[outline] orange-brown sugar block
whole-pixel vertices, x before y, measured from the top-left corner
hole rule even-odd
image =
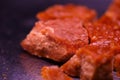
[[[92,44],[90,45],[89,45],[79,49],[77,52],[77,56],[79,56],[81,60],[81,64],[80,75],[81,80],[113,80],[112,73],[112,65],[113,53],[114,53],[109,46],[100,46]]]
[[[82,63],[81,65],[81,58],[83,58],[77,55],[78,54],[80,53],[76,53],[73,57],[69,58],[71,59],[69,60],[60,67],[62,71],[71,76],[76,77],[80,77],[81,67]],[[104,40],[100,40],[92,43],[91,42],[90,47],[94,46],[93,47],[95,46],[99,48],[100,47],[104,47],[102,48],[107,47],[109,48],[110,46],[113,51],[114,49],[116,54],[116,50],[119,50],[115,47],[117,47],[114,43],[113,44],[111,40],[103,39]],[[87,47],[85,47],[86,49],[87,51]],[[101,52],[102,54],[102,50],[101,48]],[[94,55],[94,51],[93,49],[93,53]],[[76,51],[79,52],[79,51],[80,50]],[[104,49],[103,50],[104,52]],[[92,54],[92,51],[91,52]]]
[[[74,80],[72,78],[68,76],[60,70],[58,66],[48,66],[50,67],[44,66],[41,71],[41,74],[43,78],[43,80]]]
[[[77,5],[72,4],[69,4],[65,5],[55,5],[50,7],[44,11],[43,12],[39,12],[37,15],[37,18],[40,20],[44,20],[57,19],[72,18],[78,18],[84,21],[92,21],[96,18],[96,14],[95,10],[87,8],[88,7]]]
[[[78,48],[83,47],[83,46],[88,44],[89,43],[88,38],[88,34],[86,30],[83,26],[81,22],[77,19],[66,19],[62,20],[56,19],[58,20],[41,21],[37,22],[35,25],[35,26],[27,36],[22,42],[21,44],[24,50],[25,50],[34,55],[51,59],[55,61],[62,62],[67,61],[70,57],[74,55],[75,52]]]

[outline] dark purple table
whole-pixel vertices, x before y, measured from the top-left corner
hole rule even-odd
[[[29,53],[24,52],[20,46],[20,43],[23,38],[27,35],[32,28],[36,20],[35,16],[37,12],[45,9],[49,6],[54,4],[58,4],[73,3],[85,5],[89,7],[97,10],[99,14],[99,16],[104,13],[104,12],[111,1],[112,0],[1,0],[0,3],[0,80],[42,80],[40,74],[40,68],[45,65],[58,64],[54,62],[49,60],[39,58],[28,54]],[[75,80],[80,80],[76,78]],[[117,80],[116,78],[115,80]]]

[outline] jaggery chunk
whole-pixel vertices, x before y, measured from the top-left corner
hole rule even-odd
[[[60,70],[58,66],[52,66],[48,67],[46,66],[42,68],[41,73],[41,74],[43,78],[43,80],[74,80],[72,78],[68,76]]]
[[[90,9],[84,6],[75,5],[71,4],[66,4],[68,5],[55,5],[51,7],[50,7],[46,10],[42,12],[40,12],[37,14],[37,18],[41,20],[44,20],[57,19],[72,18],[79,18],[80,20],[87,21],[92,21],[96,18],[96,14],[95,10]]]
[[[79,49],[77,52],[77,56],[79,56],[81,60],[81,64],[80,75],[81,80],[113,80],[112,73],[112,66],[113,52],[110,47],[106,46],[101,46],[90,44],[92,45],[89,45]]]
[[[37,22],[32,30],[22,42],[21,44],[24,50],[25,50],[31,53],[31,54],[47,58],[51,59],[55,61],[62,62],[66,61],[72,56],[73,56],[76,50],[81,47],[88,44],[88,35],[86,29],[83,27],[81,22],[77,19],[66,19],[62,20],[56,19],[58,20],[41,21]]]

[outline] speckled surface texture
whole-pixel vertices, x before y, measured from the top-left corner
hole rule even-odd
[[[104,12],[111,0],[63,0],[65,1],[59,0],[1,0],[0,3],[0,80],[42,80],[41,76],[40,75],[40,68],[45,65],[57,64],[51,61],[39,58],[36,57],[28,54],[29,53],[24,52],[20,46],[20,43],[23,38],[27,35],[32,28],[36,20],[35,16],[37,12],[43,10],[49,6],[58,3],[62,4],[69,3],[74,3],[86,5],[97,10],[99,12],[99,16],[100,15]],[[113,79],[116,80],[120,80],[120,79]],[[76,79],[74,80],[78,80],[80,79]]]

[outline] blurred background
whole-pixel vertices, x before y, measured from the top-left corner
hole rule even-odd
[[[20,45],[21,40],[27,35],[32,28],[36,20],[36,17],[35,17],[38,12],[44,10],[48,7],[55,4],[62,4],[73,3],[83,5],[85,5],[96,10],[98,12],[98,16],[101,16],[107,8],[111,1],[112,0],[1,0],[0,3],[0,80],[39,80],[39,79],[41,80],[41,77],[39,73],[39,69],[44,65],[48,65],[53,63],[47,62],[44,61],[39,58],[38,58],[25,53],[21,48]]]

